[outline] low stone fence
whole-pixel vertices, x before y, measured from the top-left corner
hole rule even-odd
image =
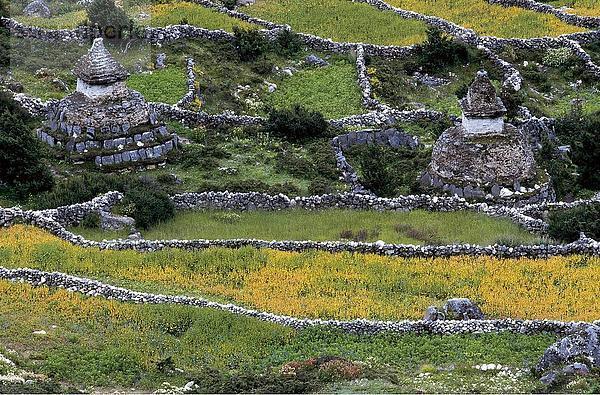
[[[196,97],[196,74],[194,70],[195,63],[192,57],[186,59],[186,77],[187,91],[185,95],[176,103],[175,107],[183,108],[192,103]]]
[[[494,333],[509,332],[519,334],[530,334],[547,333],[563,335],[587,328],[591,324],[586,322],[566,322],[547,320],[520,320],[512,319],[447,321],[443,320],[433,321],[418,320],[386,321],[359,319],[348,321],[298,318],[270,313],[242,307],[231,303],[225,304],[194,297],[156,294],[140,292],[113,286],[95,280],[54,272],[46,272],[28,268],[9,269],[0,267],[0,279],[16,282],[24,282],[37,287],[41,286],[65,289],[69,291],[92,297],[101,297],[122,302],[130,302],[138,304],[172,304],[213,309],[277,324],[300,330],[312,327],[324,327],[362,335],[368,335],[387,332],[392,333],[434,334],[441,335],[480,333]]]
[[[573,243],[562,245],[524,245],[516,246],[498,245],[482,246],[467,244],[435,245],[422,246],[416,245],[388,244],[382,241],[372,243],[337,241],[316,242],[287,240],[281,241],[272,241],[252,239],[204,240],[130,240],[92,241],[68,231],[65,227],[79,223],[90,212],[109,211],[111,206],[123,198],[119,192],[111,192],[89,202],[55,209],[38,211],[25,211],[19,208],[0,209],[0,226],[9,226],[19,222],[39,227],[66,241],[78,246],[97,248],[104,250],[132,250],[148,252],[171,248],[194,250],[216,247],[230,248],[253,247],[295,252],[314,250],[333,253],[344,252],[402,257],[488,256],[502,258],[518,258],[522,257],[541,258],[578,254],[600,256],[600,242],[584,237]],[[434,211],[452,211],[467,210],[479,212],[495,217],[509,218],[531,231],[542,231],[547,224],[540,220],[525,215],[518,209],[499,206],[489,206],[483,203],[473,204],[457,197],[405,196],[393,199],[379,198],[371,195],[341,194],[290,198],[284,195],[273,196],[259,193],[206,192],[181,194],[171,197],[177,209],[278,210],[297,208],[312,210],[331,208],[359,210],[404,211],[419,209]]]

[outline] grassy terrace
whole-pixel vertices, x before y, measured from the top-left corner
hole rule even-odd
[[[50,29],[71,29],[76,27],[87,19],[86,11],[82,10],[75,11],[53,16],[50,18],[31,17],[19,15],[13,17],[18,21],[27,25]]]
[[[279,391],[314,391],[321,387],[326,392],[336,389],[329,381],[341,381],[344,391],[433,392],[529,392],[537,386],[536,381],[526,370],[556,338],[549,335],[530,336],[505,334],[495,335],[451,336],[382,335],[361,337],[320,329],[313,329],[297,332],[287,328],[221,312],[177,306],[138,305],[87,297],[65,291],[40,288],[0,280],[0,352],[15,361],[19,368],[44,374],[56,382],[98,392],[155,390],[164,381],[181,386],[191,379],[201,386],[199,392],[251,392],[255,386],[262,386],[262,392],[273,392],[277,385],[286,385]],[[325,355],[342,357],[356,362],[360,368],[356,375],[363,379],[356,382],[335,374],[329,380],[312,376],[289,377],[279,374],[282,364]],[[474,364],[498,363],[508,367],[516,374],[508,377],[473,369]],[[414,381],[418,372],[431,372],[424,380]],[[10,384],[0,384],[0,390],[10,392]],[[21,392],[34,392],[32,387],[16,388]],[[47,331],[47,335],[32,335],[39,330]],[[9,354],[6,349],[16,350]]]
[[[22,226],[0,230],[0,261],[4,267],[29,267],[49,271],[58,271],[100,279],[110,283],[148,292],[183,294],[208,297],[213,300],[229,301],[271,312],[303,317],[337,318],[420,319],[428,306],[440,305],[450,297],[467,297],[477,302],[489,317],[574,320],[595,320],[600,313],[597,296],[600,292],[600,259],[577,256],[545,259],[503,259],[460,257],[432,259],[409,259],[357,254],[332,254],[320,252],[293,253],[249,248],[235,249],[214,248],[198,251],[165,250],[153,253],[140,253],[132,251],[102,251],[73,246],[38,229]]]
[[[561,7],[565,6],[568,7],[567,12],[580,15],[600,17],[600,5],[597,0],[558,0],[549,2],[552,5],[556,7]]]
[[[484,0],[388,0],[388,4],[404,9],[418,12],[424,14],[441,17],[464,27],[472,29],[482,35],[489,35],[503,37],[528,38],[546,36],[553,36],[585,30],[582,28],[569,25],[563,22],[556,17],[515,7],[505,7],[498,5],[493,5]]]
[[[151,26],[160,27],[169,25],[182,24],[182,22],[192,25],[212,30],[221,29],[232,32],[234,26],[248,29],[251,28],[258,28],[258,26],[248,23],[239,19],[230,17],[222,13],[208,9],[197,4],[188,2],[175,2],[166,4],[156,4],[149,7],[147,11],[151,17],[149,22]]]
[[[323,210],[319,211],[293,210],[274,212],[257,211],[243,212],[209,211],[192,211],[179,213],[174,220],[162,224],[143,233],[146,239],[179,239],[256,238],[268,240],[311,240],[322,241],[347,239],[373,242],[381,239],[390,243],[430,244],[445,244],[460,242],[486,245],[500,242],[521,244],[539,242],[540,238],[527,232],[509,220],[492,218],[485,215],[471,212],[442,212],[438,213],[423,211],[401,212],[387,212],[340,210]],[[91,238],[100,240],[109,237],[127,236],[127,233],[113,233],[76,227],[75,232]]]
[[[345,0],[258,0],[253,6],[243,8],[243,12],[264,19],[278,23],[290,25],[295,31],[312,34],[338,41],[357,42],[386,45],[409,45],[421,42],[424,40],[427,27],[424,23],[413,20],[403,19],[390,12],[382,12],[365,4],[355,3]]]

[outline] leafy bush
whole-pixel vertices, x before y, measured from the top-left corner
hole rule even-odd
[[[450,36],[446,35],[440,30],[436,28],[429,28],[427,31],[427,40],[422,44],[417,46],[415,63],[406,71],[410,73],[418,71],[414,68],[418,68],[429,73],[435,73],[460,63],[467,63],[469,59],[469,53],[466,46],[453,40]]]
[[[567,210],[551,213],[548,233],[553,238],[567,242],[576,241],[579,237],[579,233],[584,232],[587,236],[597,240],[600,239],[600,208],[600,204],[596,203],[588,206],[582,206]]]
[[[555,129],[561,143],[570,145],[571,148],[570,157],[572,161],[578,168],[577,182],[583,188],[591,190],[600,190],[600,111],[588,115],[584,114],[579,106],[574,106],[571,112],[564,117],[557,120]]]
[[[154,225],[167,220],[173,218],[175,214],[175,208],[167,193],[159,189],[156,189],[154,185],[150,184],[142,185],[141,184],[134,187],[126,192],[125,196],[124,203],[128,209],[126,213],[135,219],[136,227],[143,229],[147,229]]]
[[[299,35],[289,29],[282,29],[277,36],[275,42],[275,49],[277,53],[283,56],[291,56],[299,52],[302,48],[302,41],[299,36]]]
[[[329,126],[323,115],[315,111],[311,111],[299,105],[295,105],[290,109],[270,109],[268,118],[265,127],[265,131],[272,133],[273,135],[285,138],[290,141],[300,141],[315,137],[324,136],[327,131]]]
[[[356,161],[359,170],[360,182],[367,188],[379,196],[386,197],[393,197],[401,194],[418,193],[420,188],[418,180],[419,175],[423,172],[430,160],[431,151],[423,149],[414,150],[405,148],[394,149],[389,147],[373,144],[353,147],[347,151],[347,156],[351,162]]]
[[[574,60],[572,51],[569,48],[564,47],[560,48],[554,48],[548,49],[544,56],[543,55],[542,63],[547,66],[560,68],[572,65]]]
[[[311,181],[308,187],[308,191],[309,195],[318,195],[329,194],[333,192],[333,189],[330,181],[322,177],[320,177]]]
[[[223,4],[227,9],[232,10],[237,6],[237,0],[224,0],[223,3]]]
[[[576,168],[570,160],[559,155],[557,150],[558,148],[556,143],[545,139],[542,143],[542,147],[538,153],[537,162],[542,168],[546,169],[551,179],[552,185],[559,200],[576,197],[580,189],[577,181]]]
[[[101,220],[100,215],[96,212],[91,212],[86,215],[83,219],[80,224],[83,228],[91,229],[95,229],[100,228],[101,224]]]
[[[179,160],[183,168],[199,168],[205,170],[211,170],[217,168],[219,164],[219,160],[227,158],[231,156],[229,153],[222,148],[216,145],[206,145],[192,144],[185,147]]]
[[[86,8],[89,22],[93,25],[97,25],[102,30],[105,37],[110,39],[122,38],[124,33],[132,29],[132,22],[124,10],[116,5],[114,0],[93,0]]]
[[[252,61],[264,54],[268,47],[268,42],[263,35],[261,35],[259,31],[254,29],[244,29],[234,25],[233,30],[235,39],[234,42],[235,47],[241,60],[246,61]]]
[[[42,144],[34,135],[27,123],[29,119],[27,114],[13,102],[11,97],[5,93],[0,93],[0,106],[3,110],[0,114],[0,186],[3,182],[19,198],[23,198],[32,193],[49,190],[53,185],[53,177],[43,160],[44,156]]]

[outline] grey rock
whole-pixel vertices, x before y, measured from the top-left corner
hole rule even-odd
[[[484,315],[478,306],[469,299],[467,298],[454,298],[447,301],[443,308],[444,313],[447,319],[466,320],[472,319],[477,320],[482,320],[485,318]]]

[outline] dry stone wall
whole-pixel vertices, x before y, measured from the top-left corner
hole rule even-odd
[[[488,3],[493,4],[498,4],[507,7],[519,7],[541,13],[544,13],[553,15],[565,22],[572,25],[590,28],[600,28],[600,18],[587,16],[583,16],[572,14],[548,4],[542,3],[532,0],[487,0]]]

